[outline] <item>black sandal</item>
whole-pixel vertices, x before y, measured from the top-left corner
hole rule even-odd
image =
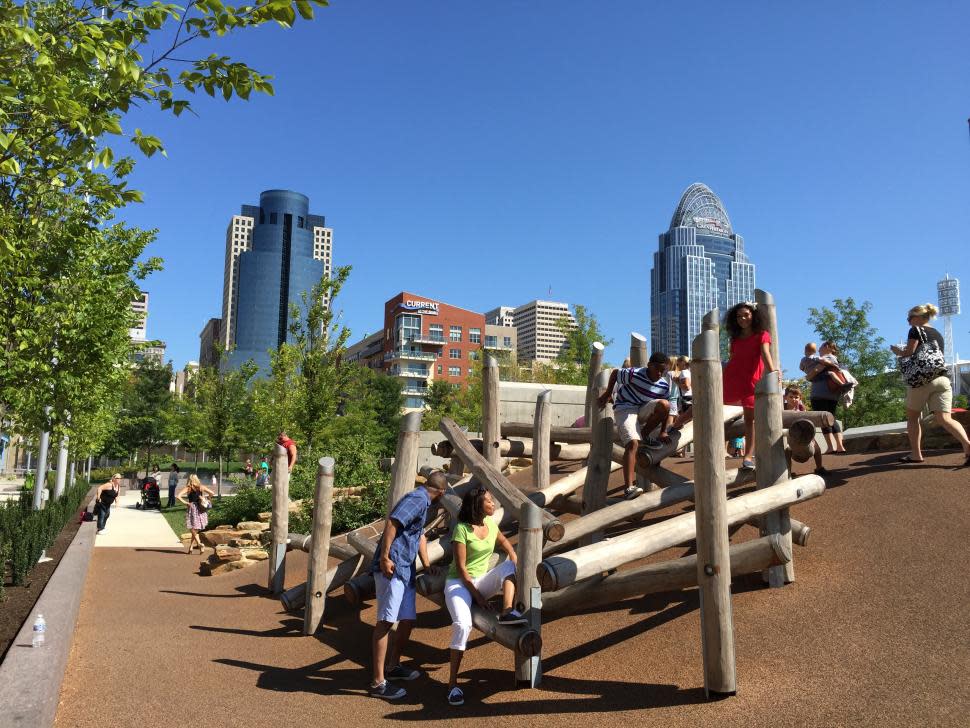
[[[907,455],[906,456],[900,457],[897,462],[905,464],[920,464],[924,462],[924,460],[914,460],[911,456]]]

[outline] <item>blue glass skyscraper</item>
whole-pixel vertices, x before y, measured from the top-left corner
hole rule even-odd
[[[733,231],[730,220],[719,198],[705,184],[693,183],[683,194],[671,221],[669,230],[659,235],[659,250],[655,252],[651,280],[651,348],[669,355],[689,354],[691,341],[700,331],[703,316],[715,306],[722,312],[736,303],[754,298],[755,280],[755,267],[745,255],[743,238]]]
[[[310,214],[308,196],[287,190],[269,190],[261,193],[259,206],[242,206],[242,216],[252,217],[252,232],[243,252],[238,252],[238,275],[237,282],[228,277],[234,290],[229,291],[235,314],[233,325],[229,365],[235,368],[252,358],[265,376],[270,365],[269,350],[275,349],[289,338],[290,304],[295,304],[305,312],[301,294],[309,292],[329,273],[330,247],[324,216]],[[325,254],[322,243],[321,230],[327,232]]]

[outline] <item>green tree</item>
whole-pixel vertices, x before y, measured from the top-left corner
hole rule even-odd
[[[556,360],[559,365],[574,365],[585,370],[588,366],[592,344],[599,341],[606,346],[612,345],[613,339],[606,338],[601,330],[596,316],[583,305],[575,305],[573,312],[575,324],[566,317],[561,318],[556,324],[565,337],[565,342]]]
[[[187,59],[191,44],[274,21],[285,27],[294,24],[297,14],[308,20],[326,0],[261,0],[237,7],[218,0],[192,0],[183,8],[171,3],[125,0],[101,5],[71,0],[0,0],[0,109],[0,239],[6,251],[14,251],[35,238],[36,232],[57,219],[47,214],[58,207],[57,197],[84,198],[115,208],[140,199],[140,194],[126,185],[135,160],[116,154],[112,144],[125,137],[148,156],[164,149],[161,140],[138,129],[125,133],[122,119],[131,107],[154,108],[177,116],[191,109],[190,96],[200,89],[212,96],[248,98],[252,92],[272,93],[271,78],[225,56],[214,53]],[[153,50],[149,59],[141,55],[144,48]]]
[[[351,271],[350,265],[336,268],[331,279],[324,279],[309,292],[302,293],[302,306],[291,305],[289,340],[280,347],[280,351],[290,350],[293,354],[291,360],[296,369],[289,369],[288,376],[295,389],[297,406],[294,415],[296,430],[306,447],[313,449],[320,431],[326,427],[338,413],[338,408],[351,380],[352,369],[342,361],[350,331],[341,322],[341,317],[333,311],[334,303]]]
[[[126,332],[132,323],[129,303],[138,294],[137,282],[160,265],[156,259],[137,262],[154,234],[112,223],[115,210],[142,197],[127,185],[135,159],[117,153],[116,143],[131,143],[147,156],[163,150],[161,140],[139,129],[124,131],[122,120],[131,107],[152,108],[178,116],[190,108],[189,97],[199,89],[213,96],[248,98],[252,92],[273,93],[269,77],[216,52],[191,58],[190,45],[200,40],[211,46],[219,36],[272,21],[289,27],[298,15],[308,19],[326,0],[260,0],[245,6],[226,5],[220,0],[193,0],[184,8],[168,3],[126,0],[100,5],[72,0],[0,0],[0,403],[0,414],[25,435],[49,428],[56,437],[68,433],[77,448],[96,449],[105,441],[119,404],[131,351]],[[151,58],[142,57],[143,48],[152,48]]]
[[[230,369],[224,366],[201,369],[197,375],[195,388],[196,392],[195,398],[201,419],[201,429],[206,447],[219,457],[218,492],[220,496],[223,479],[223,462],[245,443],[246,423],[250,402],[248,387],[250,381],[256,374],[257,366],[251,361],[244,364],[238,369]]]
[[[148,359],[134,367],[124,392],[118,430],[116,432],[116,445],[135,460],[139,448],[146,448],[146,477],[150,466],[152,451],[170,441],[171,409],[173,405],[173,398],[169,390],[172,374],[171,366]]]
[[[847,428],[901,421],[905,418],[904,387],[899,374],[892,369],[893,357],[885,341],[869,323],[868,317],[873,305],[867,301],[858,306],[852,297],[844,299],[834,299],[832,308],[809,308],[808,323],[813,326],[821,341],[831,340],[839,347],[839,363],[849,370],[859,382],[852,407],[844,411],[844,422]]]

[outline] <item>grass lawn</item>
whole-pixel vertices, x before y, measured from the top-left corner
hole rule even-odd
[[[181,503],[177,502],[172,508],[162,508],[161,512],[177,537],[186,532],[187,530],[185,526],[186,506]]]

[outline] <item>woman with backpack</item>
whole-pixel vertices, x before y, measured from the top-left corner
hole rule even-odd
[[[199,531],[204,530],[208,524],[208,516],[207,512],[211,506],[210,498],[216,495],[213,491],[202,485],[197,475],[192,473],[188,478],[186,487],[178,493],[177,499],[187,506],[186,517],[186,526],[191,532],[191,538],[187,554],[191,554],[197,544],[201,555],[204,551],[204,547],[199,538]]]
[[[110,514],[110,509],[120,492],[120,482],[122,477],[118,472],[112,476],[110,480],[98,487],[96,494],[95,513],[97,517],[97,534],[101,534],[105,528],[106,522]]]
[[[911,450],[909,454],[898,459],[900,463],[923,463],[921,448],[921,419],[923,407],[928,407],[934,415],[936,423],[945,429],[961,444],[964,454],[964,467],[970,466],[970,441],[962,425],[952,418],[952,386],[946,371],[944,353],[944,339],[936,329],[927,324],[937,313],[937,307],[928,303],[913,307],[909,310],[907,319],[910,326],[905,346],[890,346],[894,354],[901,358],[900,367],[907,385],[906,392],[907,430]]]

